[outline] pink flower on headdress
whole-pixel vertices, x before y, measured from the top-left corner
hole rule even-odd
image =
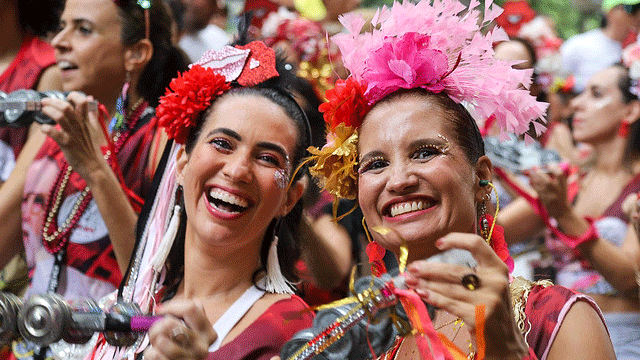
[[[413,32],[408,32],[390,42],[388,37],[385,43],[371,54],[366,66],[370,70],[362,76],[369,85],[365,94],[371,104],[376,102],[391,93],[401,88],[408,89],[421,87],[434,93],[438,93],[444,90],[444,85],[441,80],[448,70],[448,58],[441,50],[429,48],[430,36]]]

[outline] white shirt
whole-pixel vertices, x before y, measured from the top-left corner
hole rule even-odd
[[[179,40],[178,45],[188,56],[193,63],[199,60],[204,52],[208,50],[218,50],[229,43],[231,39],[230,35],[222,29],[215,25],[209,24],[208,26],[194,34],[185,35]]]

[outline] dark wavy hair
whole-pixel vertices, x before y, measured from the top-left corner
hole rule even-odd
[[[19,21],[23,32],[29,32],[37,36],[45,37],[58,28],[59,24],[59,20],[64,4],[64,0],[21,0],[16,1],[17,5]]]
[[[178,73],[187,69],[189,64],[189,60],[182,50],[175,46],[172,41],[172,26],[173,20],[169,6],[162,0],[153,0],[149,10],[150,40],[153,45],[153,55],[140,77],[136,90],[148,101],[150,105],[156,107],[160,98],[168,86],[172,78],[176,77]],[[145,10],[140,7],[135,0],[121,0],[116,2],[119,8],[119,15],[123,21],[122,40],[125,45],[132,45],[146,37]]]
[[[636,80],[631,78],[627,67],[620,63],[619,63],[612,66],[619,69],[620,77],[618,78],[617,85],[622,95],[622,99],[625,104],[628,104],[634,101],[640,101],[637,92],[640,87],[640,79]],[[625,152],[624,161],[628,163],[636,159],[640,158],[640,119],[630,124]]]

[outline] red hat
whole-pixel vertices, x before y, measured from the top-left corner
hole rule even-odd
[[[537,15],[536,11],[532,9],[527,1],[523,0],[510,0],[503,4],[504,12],[499,16],[496,19],[497,24],[505,30],[510,37],[516,36],[522,25],[534,19]]]

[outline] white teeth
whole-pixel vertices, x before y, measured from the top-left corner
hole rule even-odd
[[[75,65],[67,61],[59,61],[58,63],[58,67],[62,70],[66,70],[71,68],[75,68]]]
[[[393,217],[410,212],[422,210],[426,207],[422,201],[414,201],[412,202],[407,202],[394,204],[391,208],[390,211],[391,216]]]
[[[242,198],[222,190],[217,188],[214,188],[210,190],[209,196],[214,199],[215,199],[234,205],[247,208],[249,205],[248,201]]]

